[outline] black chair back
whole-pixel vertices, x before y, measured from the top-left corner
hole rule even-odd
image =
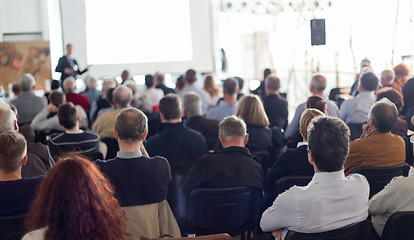
[[[269,152],[265,151],[261,151],[259,152],[252,152],[251,155],[254,156],[261,165],[263,170],[264,175],[266,175],[269,168],[270,168],[271,164],[270,160],[270,156]]]
[[[5,217],[1,217],[0,220],[0,240],[20,240],[23,236],[25,234],[24,229],[24,221],[26,216],[24,215],[20,215],[22,216]]]
[[[362,128],[363,124],[357,124],[349,123],[351,124],[347,124],[350,130],[350,140],[352,141],[360,137],[362,133]]]
[[[406,157],[406,161],[405,161],[408,165],[412,166],[414,162],[413,144],[410,139],[410,136],[405,136],[407,137],[403,137],[403,139],[405,143]]]
[[[389,167],[361,167],[353,169],[350,173],[358,173],[365,176],[369,182],[370,188],[370,199],[374,195],[382,190],[394,177],[401,176],[408,176],[408,172],[410,167],[406,163],[398,165]]]
[[[414,211],[408,211],[404,212],[398,212],[391,215],[387,221],[384,228],[381,239],[386,240],[392,240],[396,239],[401,240],[410,240],[414,239],[414,230],[413,232],[411,228],[414,226]]]
[[[237,187],[233,188],[207,189],[196,189],[191,192],[189,200],[188,225],[192,228],[199,234],[217,233],[226,232],[233,236],[254,228],[258,222],[260,216],[259,213],[262,190],[253,188],[243,187]]]
[[[100,140],[105,143],[107,146],[107,152],[106,159],[112,159],[116,157],[117,153],[119,150],[119,148],[117,140],[114,138],[104,138]]]
[[[275,183],[275,187],[274,196],[273,200],[280,194],[284,192],[290,188],[296,185],[297,186],[305,186],[311,181],[313,176],[288,176],[278,179]]]
[[[299,233],[290,230],[286,236],[285,240],[364,240],[369,239],[369,225],[368,220],[364,220],[364,221],[346,226],[341,228],[325,232],[319,233]]]

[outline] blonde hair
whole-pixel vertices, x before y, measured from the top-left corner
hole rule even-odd
[[[307,130],[308,126],[312,119],[318,116],[325,116],[325,114],[321,111],[315,108],[307,108],[309,109],[305,109],[300,118],[300,128],[302,136],[307,140]]]
[[[240,117],[241,118],[245,121],[247,125],[253,125],[261,127],[267,127],[271,124],[270,123],[267,116],[262,102],[258,96],[254,95],[249,95],[242,97],[239,102],[238,105],[236,112],[236,116]]]
[[[204,80],[204,84],[203,89],[207,91],[212,97],[217,96],[219,94],[219,90],[215,83],[215,82],[214,78],[210,75],[207,75]]]

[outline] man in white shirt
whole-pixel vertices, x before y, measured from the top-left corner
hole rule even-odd
[[[156,84],[152,75],[145,75],[145,84],[147,88],[144,92],[143,95],[146,97],[153,108],[158,106],[159,102],[163,97],[164,96],[164,92],[160,89],[155,88]]]
[[[341,105],[340,112],[340,118],[347,124],[361,124],[365,123],[368,119],[368,114],[372,106],[375,102],[375,90],[377,89],[379,80],[373,72],[368,72],[361,76],[360,83],[358,89],[359,94],[354,98],[346,101]]]
[[[337,118],[327,117],[318,117],[313,119],[308,129],[308,156],[309,162],[313,165],[315,173],[311,182],[306,187],[299,187],[295,186],[278,196],[271,207],[264,212],[260,223],[262,229],[266,232],[272,232],[279,240],[284,238],[289,230],[305,233],[315,233],[328,231],[343,227],[354,223],[364,221],[368,216],[368,207],[369,185],[365,177],[358,174],[352,174],[345,177],[343,170],[343,165],[349,150],[349,129],[344,122]]]
[[[199,96],[202,101],[202,106],[203,114],[206,114],[211,101],[211,97],[210,97],[209,93],[202,89],[200,89],[196,87],[196,83],[197,79],[195,70],[191,69],[190,69],[186,71],[184,79],[185,84],[185,88],[176,94],[181,98],[182,101],[184,95],[187,93],[191,92],[195,92]]]

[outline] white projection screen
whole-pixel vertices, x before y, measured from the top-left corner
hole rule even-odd
[[[152,73],[156,71],[175,73],[180,73],[190,68],[203,72],[212,72],[214,67],[211,36],[210,17],[210,4],[208,0],[93,0],[61,0],[63,39],[65,46],[68,42],[73,44],[73,55],[78,61],[81,68],[92,63],[89,73],[98,77],[119,75],[124,69],[128,69],[133,74],[141,74]]]

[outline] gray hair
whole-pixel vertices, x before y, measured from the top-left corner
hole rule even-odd
[[[85,78],[85,83],[90,90],[97,90],[98,82],[96,78],[90,75],[87,75]]]
[[[183,97],[183,107],[184,111],[188,114],[189,117],[195,116],[202,115],[202,104],[201,100],[199,96],[193,92],[192,92],[185,94]]]
[[[232,137],[245,138],[247,134],[247,128],[245,123],[241,118],[234,116],[230,116],[225,118],[220,122],[219,127],[219,135],[220,135],[226,138],[228,137]]]
[[[102,84],[102,91],[101,89],[102,94],[106,95],[108,90],[112,88],[115,88],[116,86],[116,85],[113,79],[105,79]]]
[[[76,81],[74,77],[69,77],[65,78],[65,79],[63,83],[63,88],[66,93],[75,93],[76,87]]]
[[[16,119],[16,116],[14,112],[13,112],[8,104],[1,100],[0,101],[0,134],[6,132],[14,131],[14,127]]]
[[[133,80],[127,80],[125,81],[124,81],[123,85],[124,85],[128,87],[132,90],[132,94],[134,95],[137,91],[137,83]]]
[[[270,75],[268,76],[267,76],[265,81],[267,86],[270,90],[276,91],[279,90],[281,85],[280,84],[280,79],[275,75]]]
[[[385,70],[381,72],[381,79],[383,79],[388,83],[393,83],[395,78],[395,72],[392,70]]]
[[[36,82],[34,77],[30,73],[26,73],[19,79],[19,83],[23,92],[27,92],[32,91],[34,86],[35,86]]]
[[[369,115],[369,119],[373,119],[373,123],[378,132],[383,133],[390,132],[398,118],[398,110],[394,103],[392,103],[389,99],[385,98],[384,98],[372,105]]]
[[[312,77],[311,82],[311,86],[316,90],[320,92],[322,92],[324,91],[326,87],[327,81],[325,77],[321,75],[316,75]]]
[[[118,107],[124,108],[128,107],[132,99],[132,90],[129,88],[125,86],[121,85],[116,88],[113,93],[113,98],[116,105],[118,105]]]

